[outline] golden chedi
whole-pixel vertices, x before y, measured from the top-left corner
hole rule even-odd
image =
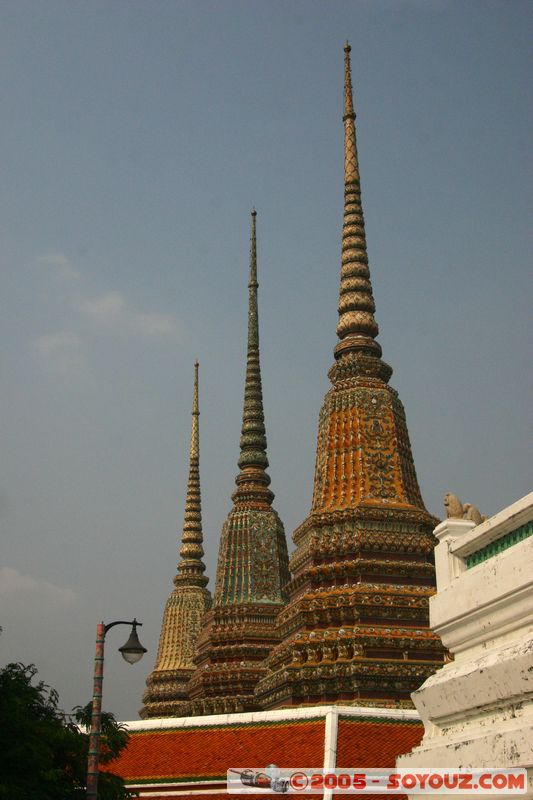
[[[198,385],[198,362],[195,367],[189,471],[180,557],[174,582],[175,587],[168,599],[165,607],[155,668],[146,680],[147,688],[143,697],[144,706],[140,711],[141,718],[173,717],[184,716],[190,714],[190,704],[187,693],[188,682],[195,668],[193,657],[202,619],[211,604],[211,596],[206,587],[209,579],[205,576],[201,506],[201,495],[199,469],[199,412]]]

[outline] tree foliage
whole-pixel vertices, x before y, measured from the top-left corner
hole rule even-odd
[[[85,790],[88,746],[88,735],[80,728],[90,723],[91,705],[75,708],[70,716],[59,710],[57,692],[41,681],[36,680],[37,670],[35,666],[10,663],[0,671],[0,795],[1,800],[83,800]],[[101,763],[107,763],[117,756],[127,743],[128,734],[111,713],[103,713],[102,718],[102,744]],[[134,796],[125,787],[121,778],[106,772],[101,772],[99,778],[99,800],[123,800]]]

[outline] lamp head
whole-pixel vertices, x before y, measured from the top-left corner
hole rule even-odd
[[[140,643],[136,628],[142,623],[137,623],[136,619],[134,619],[130,635],[126,643],[121,647],[119,649],[124,659],[130,664],[137,663],[148,650]]]

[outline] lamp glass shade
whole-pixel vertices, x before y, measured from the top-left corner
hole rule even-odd
[[[136,626],[134,625],[127,641],[119,650],[126,661],[131,664],[137,663],[148,650],[140,643],[137,633]]]

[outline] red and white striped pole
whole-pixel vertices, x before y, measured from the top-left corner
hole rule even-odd
[[[102,688],[103,680],[104,647],[106,627],[102,621],[97,625],[93,688],[92,708],[88,760],[86,795],[87,800],[97,800],[100,746],[101,722]]]
[[[106,625],[102,622],[97,625],[93,686],[93,693],[87,769],[86,796],[87,800],[97,800],[100,752],[102,691],[104,659],[104,649],[105,637],[108,630],[116,625],[131,625],[132,629],[129,639],[119,650],[126,661],[131,664],[135,663],[147,652],[138,639],[136,628],[142,625],[135,618],[132,622],[116,621]]]

